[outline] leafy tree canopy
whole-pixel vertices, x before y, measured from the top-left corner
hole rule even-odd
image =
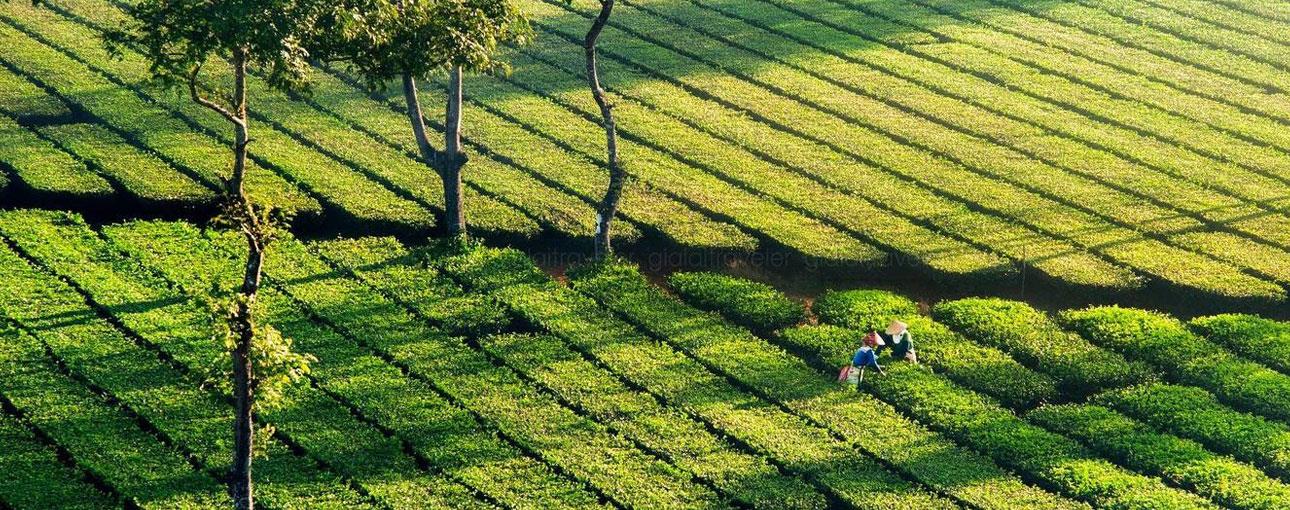
[[[334,30],[329,31],[324,43],[329,60],[342,60],[357,70],[372,87],[379,88],[389,81],[407,74],[416,77],[423,77],[442,69],[458,66],[467,71],[482,72],[507,69],[507,64],[498,57],[498,46],[507,43],[525,43],[532,32],[524,13],[512,0],[350,0],[334,12]]]
[[[202,67],[216,58],[231,59],[240,53],[249,67],[260,72],[271,86],[286,90],[302,90],[308,73],[311,43],[330,27],[327,22],[332,3],[325,0],[141,0],[128,7],[132,23],[106,34],[109,50],[118,51],[123,45],[141,51],[151,63],[151,70],[158,79],[170,86],[192,82]]]

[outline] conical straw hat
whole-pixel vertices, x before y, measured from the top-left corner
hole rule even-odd
[[[904,332],[907,328],[907,324],[901,321],[897,320],[893,320],[887,328],[885,332],[889,335],[896,335]]]

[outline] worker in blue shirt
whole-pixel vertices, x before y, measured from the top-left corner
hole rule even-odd
[[[848,369],[847,380],[849,384],[853,384],[857,389],[863,381],[864,372],[866,368],[871,366],[877,370],[880,374],[884,374],[883,370],[877,360],[877,353],[875,349],[879,344],[879,340],[877,334],[871,331],[864,339],[861,346],[854,354]]]

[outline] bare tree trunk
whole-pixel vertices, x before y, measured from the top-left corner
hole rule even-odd
[[[234,373],[235,415],[234,427],[235,439],[229,491],[237,510],[250,510],[254,508],[252,469],[254,430],[252,418],[253,414],[254,397],[251,386],[254,375],[250,349],[254,334],[251,312],[253,303],[239,300],[235,313],[232,327],[237,341],[232,354]],[[248,298],[247,287],[258,288],[258,280],[264,252],[253,247],[248,257],[243,285],[243,299]],[[248,296],[254,297],[254,290]],[[257,244],[248,242],[252,247]]]
[[[233,105],[235,136],[233,177],[228,181],[228,199],[233,202],[229,207],[240,219],[241,227],[248,243],[248,256],[239,300],[231,324],[236,341],[232,355],[233,364],[235,407],[233,463],[230,476],[230,494],[238,510],[250,510],[254,508],[252,468],[254,433],[253,419],[254,397],[254,371],[251,350],[254,334],[252,311],[260,284],[263,255],[262,231],[244,187],[247,155],[250,140],[247,120],[246,53],[240,50],[234,54],[235,79]]]
[[[443,183],[445,195],[445,218],[447,233],[451,236],[461,235],[466,231],[461,174],[464,158],[461,153],[460,144],[461,102],[462,96],[460,75],[461,69],[455,66],[449,82],[449,99],[446,113],[445,148],[443,152],[437,151],[430,142],[420,102],[415,78],[406,72],[403,76],[403,89],[407,116],[412,128],[423,163],[435,169]]]
[[[436,152],[429,140],[418,95],[416,81],[412,75],[405,73],[403,77],[403,89],[406,107],[406,112],[414,134],[423,163],[431,167],[435,164]]]
[[[612,108],[599,82],[596,49],[596,43],[611,14],[615,0],[601,0],[601,9],[584,41],[584,48],[588,83],[601,112],[607,143],[607,160],[610,177],[608,188],[597,210],[597,222],[595,238],[595,259],[603,259],[612,254],[611,237],[611,223],[615,216],[621,198],[626,176],[619,163],[616,139],[616,129]]]
[[[445,192],[445,219],[448,236],[458,236],[466,234],[466,223],[463,204],[462,171],[465,161],[461,148],[461,130],[463,97],[462,70],[461,66],[453,66],[450,72],[447,94],[448,98],[445,116],[445,137],[444,160],[440,170]]]

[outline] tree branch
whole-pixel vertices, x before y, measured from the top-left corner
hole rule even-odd
[[[190,95],[193,101],[221,115],[231,122],[240,126],[244,126],[244,121],[226,108],[206,98],[198,91],[197,78],[201,68],[200,66],[195,66],[189,74],[188,79],[188,87]]]

